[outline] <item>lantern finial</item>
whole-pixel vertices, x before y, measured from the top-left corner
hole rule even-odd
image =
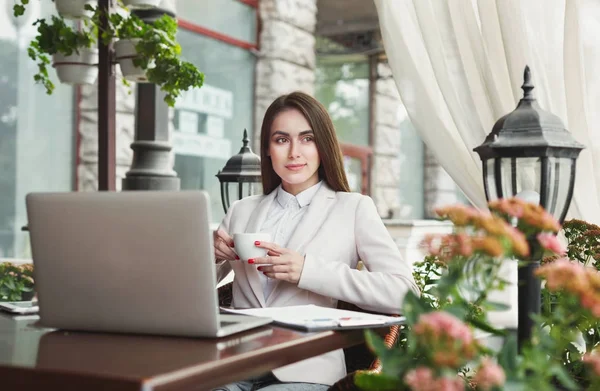
[[[243,147],[248,147],[249,141],[246,127],[244,130],[243,137]]]
[[[524,93],[523,99],[526,100],[534,100],[534,99],[532,92],[534,88],[533,84],[531,82],[531,73],[530,69],[528,65],[526,65],[524,72],[524,82],[521,88],[523,89]]]

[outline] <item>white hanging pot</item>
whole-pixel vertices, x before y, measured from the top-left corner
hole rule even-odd
[[[138,55],[135,46],[140,39],[123,39],[115,42],[114,47],[116,60],[119,64],[123,77],[128,80],[140,83],[148,82],[146,74],[144,70],[136,66],[133,61]]]
[[[161,0],[123,0],[123,3],[126,7],[134,9],[142,9],[153,8],[157,7],[160,3]]]
[[[75,85],[86,84],[94,84],[98,76],[98,49],[86,49],[79,49],[79,53],[74,53],[68,56],[61,53],[57,53],[53,55],[53,66],[56,70],[58,78],[62,83]]]
[[[54,0],[56,9],[60,16],[67,19],[89,19],[93,14],[93,12],[86,10],[85,7],[88,4],[95,7],[97,4],[97,0]]]

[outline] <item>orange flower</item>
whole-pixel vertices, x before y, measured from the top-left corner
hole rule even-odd
[[[507,225],[507,229],[506,231],[508,236],[510,240],[515,253],[520,256],[525,257],[529,255],[529,246],[525,236],[522,232],[515,228],[511,226]]]
[[[488,233],[492,235],[500,235],[504,234],[506,230],[505,225],[507,224],[504,220],[497,216],[487,215],[482,215],[474,222],[475,226],[484,230]]]
[[[490,236],[485,237],[477,238],[474,244],[475,248],[484,252],[493,257],[497,257],[504,254],[504,250],[502,245],[500,241],[494,237]]]
[[[501,387],[506,382],[506,377],[503,368],[497,364],[492,361],[489,357],[485,357],[482,361],[481,364],[472,380],[476,385],[479,390],[487,391],[492,389],[495,387]]]
[[[451,220],[456,226],[464,226],[470,224],[473,219],[479,214],[474,208],[465,206],[465,205],[458,204],[454,205],[438,208],[434,211],[442,218]]]
[[[548,263],[538,269],[535,274],[546,279],[546,285],[550,291],[557,291],[561,290],[570,293],[578,298],[582,306],[590,311],[594,317],[600,318],[600,275],[598,271],[575,262],[571,262],[567,259],[564,258]]]

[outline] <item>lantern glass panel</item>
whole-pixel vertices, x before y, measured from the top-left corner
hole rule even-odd
[[[502,198],[509,198],[513,196],[518,190],[519,186],[515,187],[517,178],[516,174],[515,159],[513,158],[500,158],[501,166],[501,182]]]
[[[239,199],[254,195],[261,194],[262,186],[260,182],[244,182],[240,183],[236,182],[227,182],[224,187],[225,195],[229,202],[229,206]]]
[[[566,205],[571,177],[571,171],[574,160],[568,158],[548,157],[549,178],[547,186],[548,194],[546,210],[554,216],[555,218],[560,219]]]
[[[496,200],[498,197],[495,178],[494,169],[495,159],[487,159],[484,163],[486,170],[484,177],[485,185],[487,191],[488,201]]]
[[[502,160],[502,171],[503,179],[502,184],[504,197],[508,198],[516,196],[522,196],[533,195],[532,191],[538,195],[538,199],[534,201],[531,197],[526,201],[539,203],[540,185],[540,158],[535,158],[507,158]]]

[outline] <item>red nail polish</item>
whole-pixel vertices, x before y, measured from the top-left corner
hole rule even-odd
[[[236,255],[235,259],[236,257],[236,260],[240,260],[240,257]]]
[[[261,266],[257,268],[257,270],[262,271],[263,269],[263,267]]]
[[[255,241],[254,245],[255,244],[256,245],[260,245],[260,241]]]
[[[248,259],[248,263],[251,264],[255,263],[254,259]]]

